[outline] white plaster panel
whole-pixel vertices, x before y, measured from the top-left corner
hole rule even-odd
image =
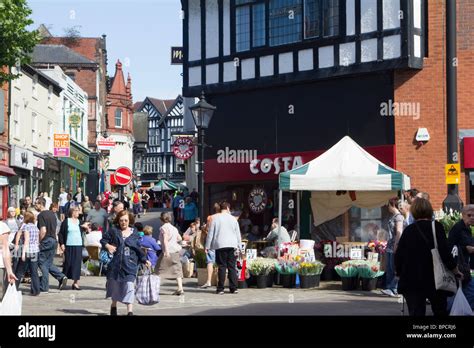
[[[319,50],[319,68],[324,68],[333,67],[334,65],[334,47],[332,46],[327,46],[325,47],[320,47]]]
[[[213,58],[218,56],[219,52],[219,21],[218,0],[206,0],[206,58]]]
[[[251,59],[246,59],[242,60],[242,79],[251,79],[255,78],[255,59],[253,58]]]
[[[274,74],[274,57],[272,55],[268,56],[260,57],[260,76],[262,77],[269,76],[273,76]]]
[[[299,64],[298,62],[299,71],[305,71],[312,70],[314,69],[313,50],[314,49],[305,49],[307,50],[302,50],[298,52],[298,54]]]
[[[188,26],[189,48],[189,61],[201,60],[201,16],[200,1],[189,1],[189,22]]]
[[[285,53],[279,54],[279,74],[290,73],[294,72],[293,71],[293,53],[291,52],[287,52],[289,53]]]

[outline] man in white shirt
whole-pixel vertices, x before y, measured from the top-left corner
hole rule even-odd
[[[65,211],[65,207],[68,201],[68,195],[63,187],[61,187],[60,192],[61,192],[58,198],[59,202],[60,212],[60,217],[61,221],[63,221],[67,212]]]
[[[13,284],[17,279],[14,274],[12,268],[11,258],[8,239],[10,232],[9,226],[2,221],[0,221],[0,299],[2,299],[7,289],[7,284],[9,283]]]

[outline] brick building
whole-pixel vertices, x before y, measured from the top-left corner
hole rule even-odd
[[[447,192],[444,173],[447,156],[446,76],[445,7],[445,0],[431,0],[427,2],[428,38],[428,48],[424,63],[424,68],[419,71],[396,71],[394,78],[394,100],[400,102],[420,103],[421,113],[419,120],[403,117],[395,117],[396,164],[397,169],[407,173],[411,176],[412,186],[429,193],[434,207],[440,208]],[[471,113],[474,108],[474,99],[472,95],[472,90],[474,78],[474,2],[467,0],[458,0],[457,16],[458,40],[458,120],[459,138],[474,137],[474,118]],[[474,149],[463,148],[464,141],[460,141],[459,152],[462,171],[459,189],[459,196],[464,203],[474,203],[474,189],[472,180],[469,176],[472,168],[464,168],[465,156],[474,157]],[[414,141],[414,135],[419,127],[428,128],[431,140],[419,148]]]

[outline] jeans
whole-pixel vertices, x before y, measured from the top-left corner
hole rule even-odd
[[[386,272],[386,284],[385,289],[392,290],[396,295],[398,292],[397,288],[398,286],[398,280],[395,275],[395,270],[394,255],[396,254],[388,252],[390,253],[387,253]]]
[[[40,291],[43,292],[49,291],[49,273],[59,282],[66,276],[53,263],[56,252],[57,246],[57,242],[54,238],[50,237],[46,237],[40,242],[39,265],[40,270],[41,268],[42,276],[40,279]]]
[[[406,300],[409,313],[410,316],[426,316],[426,296],[422,294],[412,292],[404,294]],[[438,292],[433,296],[428,298],[431,304],[432,309],[434,316],[444,317],[448,316],[447,305],[447,296]]]
[[[38,295],[40,292],[40,283],[38,273],[38,263],[39,253],[34,253],[28,254],[27,252],[25,261],[20,259],[15,274],[17,278],[16,285],[17,289],[19,289],[20,284],[27,268],[29,266],[30,271],[31,275],[31,295]]]
[[[226,269],[228,270],[229,280],[229,285],[230,291],[235,291],[237,288],[237,270],[236,265],[237,259],[234,248],[223,248],[215,250],[216,257],[216,261],[218,268],[218,279],[217,292],[223,291],[226,274]]]

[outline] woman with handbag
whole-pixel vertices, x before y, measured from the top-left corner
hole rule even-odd
[[[415,222],[406,227],[400,239],[395,255],[395,266],[396,274],[399,278],[398,287],[398,292],[405,296],[410,316],[426,316],[426,298],[430,301],[434,316],[447,316],[447,298],[450,292],[442,290],[435,278],[434,248],[438,251],[442,265],[436,265],[452,271],[454,275],[462,278],[462,274],[458,269],[455,261],[450,254],[446,236],[443,225],[432,220],[433,208],[428,200],[418,197],[411,205],[410,210]]]
[[[122,209],[117,215],[114,221],[114,226],[107,231],[101,241],[102,247],[108,251],[113,256],[108,267],[106,289],[106,298],[111,298],[112,300],[110,315],[117,316],[117,301],[127,305],[128,316],[133,316],[133,305],[135,298],[135,284],[137,276],[139,263],[146,264],[147,267],[151,267],[151,263],[147,259],[145,254],[142,250],[140,244],[140,237],[137,232],[131,227],[134,223],[133,215]]]
[[[159,237],[162,249],[162,252],[158,260],[155,270],[157,274],[165,278],[176,279],[178,288],[173,294],[179,296],[184,293],[182,283],[183,275],[181,262],[179,253],[181,249],[181,245],[179,244],[182,240],[178,230],[171,224],[172,218],[171,214],[167,212],[162,212],[160,218],[163,224],[160,229],[160,233]]]
[[[64,254],[64,261],[63,272],[67,278],[73,280],[72,289],[75,290],[81,290],[79,283],[83,258],[83,249],[84,245],[80,222],[79,218],[80,210],[78,206],[72,206],[68,212],[68,218],[64,219],[61,225],[58,237],[60,247]]]

